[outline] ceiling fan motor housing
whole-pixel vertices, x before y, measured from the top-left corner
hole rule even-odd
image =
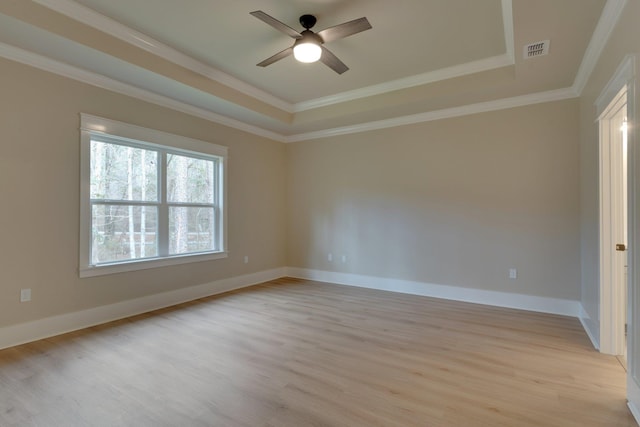
[[[323,42],[322,38],[312,31],[308,30],[305,30],[301,32],[302,37],[296,40],[294,44],[294,46],[300,44],[307,43],[311,43],[319,45],[323,44]]]
[[[316,24],[317,20],[315,16],[310,14],[306,14],[301,16],[300,15],[299,21],[303,28],[307,29],[307,30],[311,28]]]

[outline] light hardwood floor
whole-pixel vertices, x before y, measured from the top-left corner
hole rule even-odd
[[[277,427],[336,426],[468,427],[525,426],[636,426],[625,404],[625,373],[617,359],[594,351],[577,319],[292,279],[282,279],[251,288],[0,351],[0,426],[264,426]]]

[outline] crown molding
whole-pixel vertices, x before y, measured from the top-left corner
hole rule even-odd
[[[121,82],[102,75],[78,68],[29,51],[6,44],[0,42],[0,56],[27,65],[65,77],[111,91],[135,98],[157,105],[168,108],[249,133],[274,140],[284,142],[285,136],[280,134],[198,107]]]
[[[585,53],[573,84],[574,91],[579,95],[581,95],[612,33],[628,0],[608,0],[604,7],[598,22]]]
[[[573,98],[580,96],[597,62],[625,7],[627,0],[608,0],[605,6],[584,56],[572,87],[467,105],[354,125],[296,134],[288,136],[198,107],[55,60],[8,44],[0,43],[0,56],[27,65],[98,87],[168,108],[265,138],[286,143],[344,135],[492,111]],[[513,29],[511,0],[502,0],[507,53],[503,55],[378,85],[371,86],[329,97],[321,98],[293,105],[274,97],[266,102],[273,101],[283,103],[286,111],[297,112],[400,89],[465,75],[513,64]],[[242,85],[249,91],[248,95],[258,97],[252,90],[260,90],[251,86],[187,56],[71,0],[32,0],[38,3],[120,38],[139,47],[215,80],[228,78],[230,82]]]
[[[514,32],[513,13],[513,9],[512,0],[502,0],[502,7],[503,19],[504,33],[506,52],[506,56],[510,59],[512,64],[515,64]]]
[[[572,88],[561,89],[507,98],[433,111],[383,120],[369,122],[356,125],[298,134],[285,137],[285,142],[289,143],[357,133],[388,128],[469,115],[542,103],[557,101],[579,97]]]
[[[33,0],[34,2],[92,27],[146,51],[236,90],[244,94],[292,114],[293,108],[292,104],[257,88],[245,82],[191,57],[147,35],[132,29],[116,21],[72,0]]]
[[[120,39],[139,48],[241,92],[245,94],[289,113],[295,113],[388,92],[422,85],[514,64],[514,46],[512,0],[502,0],[503,20],[506,54],[462,64],[377,85],[370,86],[329,96],[293,104],[279,98],[174,49],[147,35],[132,29],[114,20],[72,0],[33,0],[34,2]]]
[[[418,75],[408,77],[344,92],[329,96],[315,99],[294,104],[294,111],[295,113],[336,104],[382,94],[389,92],[418,86],[490,70],[506,66],[513,65],[514,62],[506,54],[441,69]]]
[[[627,54],[623,59],[610,80],[604,88],[594,103],[596,107],[597,121],[601,120],[603,115],[606,111],[608,106],[625,85],[632,85],[636,74],[635,66],[636,62],[636,54]]]
[[[535,104],[574,98],[578,96],[572,88],[567,88],[490,101],[411,115],[312,132],[296,134],[287,136],[198,107],[121,82],[102,75],[78,68],[29,51],[0,42],[0,56],[27,65],[68,78],[181,112],[258,136],[281,142],[287,143],[338,136],[450,118]]]
[[[503,27],[506,53],[502,55],[462,64],[379,84],[340,93],[297,103],[293,105],[293,112],[295,113],[377,95],[427,84],[507,66],[515,64],[513,10],[512,0],[502,0]]]

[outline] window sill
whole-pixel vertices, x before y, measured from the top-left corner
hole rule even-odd
[[[212,253],[195,254],[185,255],[181,255],[163,258],[156,258],[140,260],[135,260],[110,264],[105,264],[93,266],[86,266],[79,269],[79,278],[85,278],[118,273],[135,271],[182,264],[206,261],[225,258],[228,256],[228,252],[216,252]]]

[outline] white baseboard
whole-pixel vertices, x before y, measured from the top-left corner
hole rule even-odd
[[[280,278],[285,276],[388,291],[419,295],[503,307],[570,316],[582,319],[584,311],[578,301],[526,295],[403,280],[290,267],[284,267],[256,273],[219,280],[208,283],[76,312],[59,315],[20,324],[0,328],[0,349],[6,348],[128,317],[166,307]],[[586,334],[594,341],[589,329],[585,327]]]
[[[592,320],[584,308],[584,307],[580,302],[580,311],[578,317],[587,335],[591,341],[595,349],[598,350],[600,349],[599,340],[599,332],[597,329],[598,325]]]
[[[291,267],[286,267],[286,275],[291,277],[367,288],[404,293],[452,300],[525,310],[578,317],[580,312],[580,302],[573,300],[533,296],[527,295],[452,286],[370,276],[306,269]]]
[[[283,277],[285,273],[285,267],[224,279],[172,291],[156,294],[112,304],[84,310],[50,317],[20,324],[0,328],[0,349],[6,348],[101,324],[189,301],[249,286]]]

